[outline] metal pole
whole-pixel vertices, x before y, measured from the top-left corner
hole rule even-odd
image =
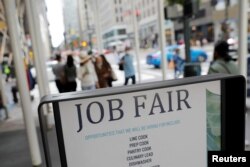
[[[31,4],[30,0],[25,0],[26,6],[27,15],[29,24],[30,31],[32,43],[32,45],[34,56],[34,60],[36,71],[36,75],[38,86],[39,91],[40,95],[44,94],[45,90],[44,89],[42,76],[41,72],[41,68],[39,62],[38,56],[39,54],[37,46],[37,42],[35,38],[35,28],[33,26],[34,24],[32,16],[31,7],[30,2]]]
[[[230,0],[226,0],[225,5],[225,22],[227,22],[229,17],[229,11],[228,13],[229,8],[228,10],[230,4]]]
[[[226,30],[224,36],[223,37],[224,39],[222,40],[227,40],[229,37],[228,27],[229,29],[228,25],[229,15],[229,12],[230,0],[225,0],[225,19],[223,24],[226,26]]]
[[[26,73],[21,53],[22,53],[22,50],[20,46],[20,42],[21,38],[20,33],[20,26],[18,22],[15,0],[4,0],[5,7],[6,11],[6,15],[7,19],[11,42],[13,52],[13,56],[15,64],[15,70],[17,78],[17,82],[20,95],[21,104],[24,117],[25,126],[26,126],[27,135],[32,162],[33,166],[40,166],[42,162],[41,160],[40,147],[39,149],[38,139],[36,131],[35,124],[33,116],[31,103],[29,94],[27,97],[27,92],[29,92],[28,85],[26,78]]]
[[[0,63],[2,63],[5,50],[6,42],[7,34],[6,30],[3,30],[2,33],[3,33],[3,37],[2,41],[1,50],[0,49],[1,53],[0,58]]]
[[[5,119],[8,119],[9,117],[8,111],[7,102],[5,94],[5,85],[4,81],[6,80],[3,79],[2,70],[0,70],[0,80],[1,78],[0,83],[0,90],[2,102],[3,107],[5,111]]]
[[[183,24],[184,28],[184,33],[185,49],[185,54],[186,62],[191,62],[190,55],[190,31],[189,18],[186,16],[184,16],[184,22],[183,20],[184,26]]]
[[[44,31],[46,27],[45,26],[45,21],[41,19],[43,19],[44,15],[41,4],[37,4],[39,3],[39,1],[33,0],[26,0],[25,2],[28,15],[29,22],[29,28],[31,33],[31,37],[33,45],[34,55],[34,60],[37,73],[37,79],[39,87],[40,98],[44,96],[45,95],[50,94],[48,83],[47,71],[46,70],[45,59],[46,55],[50,55],[50,51],[48,43],[47,32]],[[47,109],[45,109],[46,112],[49,120],[50,107],[47,104]],[[48,120],[47,124],[48,129],[52,128]]]
[[[171,44],[174,45],[175,43],[175,34],[174,23],[170,20],[167,21],[170,23],[171,39]]]
[[[172,27],[171,25],[171,35],[172,45],[176,44],[175,43],[175,33],[174,24],[171,20]]]
[[[36,69],[36,74],[38,85],[40,96],[40,98],[45,95],[49,93],[48,88],[48,80],[46,70],[45,72],[46,68],[44,57],[45,57],[45,50],[46,50],[44,46],[45,45],[42,41],[42,39],[40,31],[41,27],[40,27],[38,11],[36,8],[37,8],[37,5],[33,4],[36,2],[33,0],[25,0],[27,14],[30,32],[31,33],[32,45],[34,53],[34,61]]]
[[[247,80],[247,59],[248,55],[247,46],[247,37],[248,33],[247,29],[248,25],[248,2],[249,4],[248,0],[240,0],[239,3],[239,14],[238,18],[239,24],[239,59],[238,61],[240,70],[240,74],[244,76],[246,79]],[[247,138],[245,141],[245,144],[249,144],[249,140]],[[247,117],[247,112],[246,114],[246,119]],[[248,89],[248,87],[245,88]],[[247,90],[246,91],[247,93]]]
[[[138,23],[136,10],[137,10],[135,6],[135,1],[131,1],[132,3],[132,12],[133,10],[132,14],[133,20],[134,36],[135,48],[135,53],[137,64],[138,80],[140,84],[141,82],[141,74],[140,65],[139,50],[139,42],[138,27]]]
[[[167,72],[166,73],[167,67],[167,61],[165,48],[166,44],[165,29],[164,12],[164,4],[163,0],[158,0],[158,17],[160,40],[161,57],[161,62],[162,62],[161,66],[162,72],[162,79],[165,80],[166,80],[166,76]]]
[[[85,12],[86,18],[87,29],[88,37],[89,43],[88,41],[89,47],[89,49],[92,50],[92,36],[93,30],[91,30],[89,20],[89,14],[87,6],[87,0],[85,0],[84,3]]]
[[[38,48],[40,53],[38,56],[38,57],[40,61],[41,71],[43,75],[43,84],[45,92],[44,91],[45,95],[51,94],[50,93],[50,92],[48,84],[48,79],[46,67],[45,61],[46,63],[46,58],[49,58],[51,54],[50,46],[48,35],[49,35],[48,28],[48,22],[46,22],[47,20],[45,19],[46,13],[45,14],[46,7],[42,3],[43,1],[36,0],[32,0],[31,7],[33,14],[33,18],[35,27],[32,28],[35,28],[38,42]],[[38,18],[40,19],[35,19]]]
[[[0,68],[0,78],[1,78],[0,85],[0,89],[2,101],[3,104],[2,104],[5,110],[6,119],[8,119],[9,118],[7,104],[7,100],[5,94],[5,85],[4,81],[5,81],[2,77],[3,77],[2,75],[2,71]],[[7,34],[5,29],[3,32],[3,37],[1,47],[1,53],[0,57],[3,58],[5,50],[6,44],[6,42]],[[2,60],[0,60],[1,65],[2,64]]]
[[[101,31],[99,13],[99,8],[98,3],[97,1],[99,0],[95,0],[95,11],[96,9],[95,15],[96,19],[95,17],[96,26],[96,30],[97,42],[97,48],[100,54],[101,52],[102,54],[103,48],[102,40]]]
[[[80,36],[80,42],[82,42],[84,38],[83,37],[83,18],[82,9],[83,5],[82,0],[78,0],[77,2],[78,4],[78,8],[77,6],[78,10],[79,24],[79,29],[80,31],[79,30]]]
[[[248,30],[247,32],[248,22],[248,0],[240,0],[239,3],[239,39],[239,60],[240,74],[246,77],[247,79],[247,55],[248,57],[247,48],[247,36]]]

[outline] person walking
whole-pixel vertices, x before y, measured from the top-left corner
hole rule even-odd
[[[77,85],[76,81],[77,73],[76,67],[74,63],[74,60],[72,55],[68,55],[66,65],[65,63],[64,69],[65,77],[64,75],[65,80],[65,84],[64,88],[65,92],[69,92],[76,91]]]
[[[125,81],[124,85],[127,85],[130,78],[132,79],[132,84],[136,84],[135,69],[134,70],[133,60],[133,56],[129,53],[130,49],[131,48],[127,47],[125,49],[125,55],[121,58],[120,63],[121,65],[122,63],[124,71],[125,77]]]
[[[31,68],[29,64],[24,64],[25,66],[26,73],[24,78],[23,76],[23,79],[27,79],[27,82],[29,90],[30,98],[32,102],[34,100],[34,96],[31,94],[32,90],[34,90],[36,84],[36,80],[34,76],[33,76],[31,72]],[[11,89],[13,100],[14,103],[18,103],[19,99],[18,101],[18,87],[17,80],[15,72],[14,61],[12,61],[11,64],[13,65],[12,68],[13,72],[11,76],[12,77],[11,80]]]
[[[80,58],[80,66],[78,72],[78,77],[81,82],[81,86],[82,90],[95,90],[97,86],[98,87],[99,87],[98,82],[97,74],[96,73],[95,68],[91,59],[91,56],[85,55],[81,55]]]
[[[112,81],[111,83],[112,73],[112,69],[109,63],[106,59],[104,55],[100,55],[96,57],[95,66],[96,73],[98,78],[99,88],[113,87],[112,86]]]
[[[107,80],[109,88],[110,87],[114,86],[113,85],[113,81],[117,81],[117,77],[110,64],[107,60],[105,56],[102,54],[100,56],[102,59],[104,65],[108,70],[109,74]]]
[[[60,54],[56,54],[56,59],[58,63],[52,67],[52,72],[54,73],[55,77],[55,81],[57,88],[59,92],[59,93],[63,93],[65,91],[64,89],[64,85],[62,84],[64,84],[62,80],[64,75],[65,75],[64,72],[64,64],[62,64],[61,60],[61,56]]]
[[[214,55],[213,60],[209,68],[208,73],[209,74],[217,73],[234,74],[239,74],[239,69],[235,62],[233,61],[232,57],[228,54],[229,52],[229,44],[225,41],[220,41],[216,43],[214,50]]]
[[[174,67],[175,73],[175,78],[178,78],[183,72],[185,62],[184,59],[181,58],[180,54],[180,50],[181,49],[177,48],[176,47],[175,52],[173,56]]]

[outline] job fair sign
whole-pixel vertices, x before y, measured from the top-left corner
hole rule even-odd
[[[106,93],[79,99],[58,102],[54,107],[55,111],[56,122],[61,158],[65,158],[61,166],[76,167],[82,166],[91,167],[164,167],[168,166],[173,167],[180,167],[184,166],[191,167],[202,167],[207,165],[207,97],[208,91],[219,96],[221,87],[220,81],[213,81],[204,83],[181,85],[173,87],[163,87],[151,89],[139,89],[139,91],[119,91],[119,87],[111,93]],[[214,133],[220,133],[215,128]]]

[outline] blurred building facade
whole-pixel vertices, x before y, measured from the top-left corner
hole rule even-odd
[[[158,36],[158,23],[157,18],[158,20],[157,0],[138,0],[133,2],[128,0],[127,0],[127,4],[125,7],[124,16],[126,24],[127,26],[128,24],[127,31],[128,37],[132,42],[134,37],[133,21],[133,17],[135,16],[137,20],[138,29],[139,33],[139,38],[141,46],[142,47],[144,47],[145,43],[153,40],[157,38]],[[132,11],[132,3],[134,3],[135,9],[135,11]]]
[[[139,35],[141,47],[148,45],[152,46],[154,42],[158,41],[158,0],[140,0],[134,1],[135,5],[136,11],[132,11],[132,0],[77,0],[81,2],[81,6],[78,5],[79,9],[80,26],[76,24],[76,27],[80,27],[83,40],[89,40],[90,35],[94,43],[96,39],[95,36],[95,2],[97,2],[97,7],[99,11],[101,35],[103,40],[103,46],[106,47],[111,43],[117,41],[124,41],[129,40],[132,42],[134,38],[133,25],[132,18],[133,14],[137,14],[137,22],[139,31]],[[198,12],[191,20],[190,24],[191,28],[191,38],[195,41],[201,41],[205,39],[206,41],[211,42],[215,41],[221,38],[222,24],[226,19],[229,25],[230,36],[234,37],[238,35],[238,28],[237,24],[238,16],[238,0],[230,0],[227,8],[226,4],[227,0],[201,0]],[[180,5],[168,6],[167,4],[165,12],[166,20],[165,26],[166,30],[166,39],[168,44],[173,43],[170,39],[173,35],[176,42],[184,38],[183,27],[183,21],[179,19],[183,14],[183,10]],[[74,1],[68,0],[64,0],[72,3]],[[71,20],[74,18],[67,18]]]
[[[64,27],[65,31],[64,36],[65,40],[65,44],[69,46],[66,47],[71,47],[71,49],[80,47],[79,46],[79,35],[80,30],[79,29],[80,27],[78,17],[77,5],[77,0],[62,0],[63,12]]]
[[[94,13],[89,0],[77,0],[78,5],[76,6],[78,6],[77,10],[78,8],[79,28],[79,33],[81,42],[87,42],[89,46],[90,45],[93,45],[93,39],[95,36],[95,32],[94,17]]]
[[[134,37],[132,17],[133,17],[132,6],[132,0],[77,0],[82,2],[80,2],[79,18],[83,20],[81,24],[81,30],[84,35],[82,36],[85,40],[89,38],[89,34],[91,34],[93,39],[91,40],[95,41],[95,28],[96,26],[94,21],[95,17],[95,2],[97,2],[97,7],[99,11],[99,18],[103,42],[103,46],[107,48],[110,43],[113,43],[119,41],[128,41],[133,42]],[[139,30],[140,35],[139,35],[141,43],[146,39],[157,39],[158,25],[157,19],[158,15],[157,4],[157,0],[139,0],[135,2],[135,6],[136,10],[133,14],[137,14],[137,18]]]
[[[26,6],[24,0],[16,0],[16,4],[19,23],[19,26],[21,35],[20,39],[21,47],[23,51],[23,54],[26,58],[28,62],[33,63],[33,58],[31,54],[30,56],[30,52],[33,52],[31,37],[30,31],[28,23],[27,12]],[[36,10],[39,14],[40,17],[38,18],[41,28],[39,33],[41,34],[42,40],[42,41],[47,44],[44,46],[46,50],[46,53],[50,53],[51,47],[50,34],[48,28],[49,23],[47,17],[46,13],[47,9],[46,4],[44,0],[40,0],[42,1],[35,1],[34,5],[36,5]],[[1,37],[0,43],[3,44],[3,41],[6,40],[5,46],[1,46],[2,51],[1,49],[2,54],[6,53],[11,52],[10,40],[8,32],[8,28],[6,20],[4,5],[2,0],[0,2],[0,39]],[[51,55],[44,55],[45,59],[49,59]]]
[[[197,14],[191,19],[190,18],[191,34],[191,38],[194,40],[202,40],[200,39],[205,38],[209,41],[213,41],[214,34],[213,25],[213,19],[212,15],[213,9],[214,8],[211,2],[211,0],[201,0]],[[183,15],[183,8],[179,5],[176,5],[172,6],[168,6],[166,7],[167,15],[166,13],[168,19],[172,19],[174,22],[175,35],[175,39],[177,42],[184,39],[183,24],[183,20],[181,19]]]
[[[238,0],[201,0],[200,3],[199,9],[196,15],[192,18],[190,23],[191,29],[191,37],[193,41],[205,39],[209,42],[213,42],[222,39],[235,38],[237,41],[238,33],[238,17],[239,7]],[[181,6],[175,5],[173,6],[167,6],[167,17],[174,20],[175,35],[175,39],[178,41],[184,38],[183,29],[183,24],[181,19],[175,19],[182,16],[183,10]],[[249,16],[247,19],[249,20]]]
[[[109,44],[115,42],[120,41],[124,41],[128,38],[127,33],[128,25],[125,24],[124,15],[124,8],[128,5],[127,0],[97,0],[98,7],[99,11],[101,31],[103,42],[104,47],[108,47]]]
[[[80,32],[80,37],[82,41],[87,41],[92,43],[93,47],[96,47],[97,39],[97,26],[100,26],[100,32],[104,47],[107,47],[109,43],[119,41],[123,41],[127,39],[127,26],[125,23],[123,13],[124,15],[124,8],[127,4],[126,5],[127,0],[77,0],[78,4],[78,17]],[[97,14],[96,10],[98,10],[99,15],[99,19],[97,20]]]
[[[236,40],[238,39],[238,31],[239,5],[237,0],[230,0],[228,6],[226,5],[226,1],[218,1],[216,5],[214,6],[214,10],[215,10],[212,14],[213,21],[214,25],[214,31],[215,29],[214,35],[215,41],[225,38],[232,38]],[[244,18],[249,20],[249,16],[248,18]]]

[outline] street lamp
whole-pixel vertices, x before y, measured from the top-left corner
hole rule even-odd
[[[88,39],[88,45],[90,50],[92,50],[92,32],[90,32],[90,28],[89,17],[88,8],[87,1],[85,0],[84,3],[85,12],[86,20],[87,27]]]
[[[67,33],[65,32],[63,33],[64,39],[64,44],[65,46],[63,47],[67,48]]]
[[[201,68],[200,63],[191,63],[190,52],[190,23],[190,19],[198,10],[198,0],[185,0],[184,3],[183,16],[183,20],[184,26],[183,24],[184,32],[185,48],[186,62],[184,68],[184,77],[197,76],[201,74]]]
[[[161,54],[161,58],[162,66],[161,64],[162,74],[163,75],[162,78],[164,80],[166,80],[166,74],[167,76],[166,72],[167,74],[166,70],[167,68],[166,53],[165,49],[166,43],[165,31],[165,27],[164,10],[164,5],[163,0],[158,0],[158,20],[159,26],[160,42]]]
[[[137,69],[138,73],[139,83],[141,83],[141,75],[140,66],[139,51],[139,42],[138,27],[138,19],[137,19],[139,15],[139,11],[137,10],[136,9],[135,5],[135,1],[131,1],[132,5],[131,3],[132,7],[132,13],[133,21],[134,33],[135,51],[137,63]]]

